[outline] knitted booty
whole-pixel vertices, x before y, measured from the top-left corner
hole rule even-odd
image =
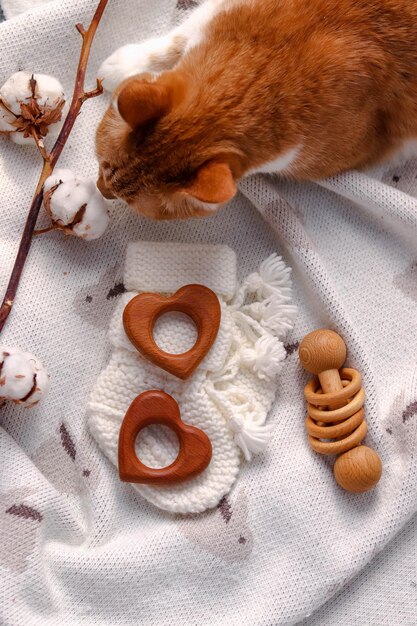
[[[206,470],[194,479],[177,485],[160,487],[137,484],[131,485],[148,500],[160,508],[177,513],[196,513],[215,506],[229,492],[237,475],[242,455],[249,461],[253,454],[264,450],[272,428],[264,423],[275,394],[275,378],[285,357],[285,351],[280,339],[291,328],[296,309],[291,303],[290,272],[279,257],[273,255],[262,264],[259,272],[249,276],[239,289],[236,284],[236,261],[234,252],[226,246],[213,246],[139,242],[129,244],[124,279],[128,292],[122,296],[111,321],[109,336],[114,349],[109,363],[98,379],[89,403],[89,428],[104,453],[117,467],[119,430],[125,414],[132,401],[145,390],[160,389],[173,396],[179,404],[182,420],[204,431],[212,442],[212,459]],[[125,334],[122,322],[123,311],[128,302],[139,293],[147,290],[169,295],[190,282],[206,285],[216,293],[221,303],[221,323],[216,341],[195,373],[184,382],[147,361],[138,353]],[[177,438],[170,430],[161,426],[153,426],[141,431],[136,443],[136,453],[144,464],[151,467],[168,466],[178,454]],[[196,330],[191,320],[180,314],[174,313],[161,317],[154,330],[155,340],[165,352],[178,353],[186,351],[195,342]]]

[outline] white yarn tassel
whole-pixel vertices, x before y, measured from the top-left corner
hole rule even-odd
[[[233,308],[238,309],[243,305],[248,294],[255,294],[258,299],[266,298],[273,294],[279,295],[286,298],[289,303],[291,300],[291,294],[292,284],[290,276],[292,270],[286,266],[282,258],[274,253],[260,264],[259,271],[251,274],[245,279],[242,285],[236,294],[231,304]]]
[[[281,257],[274,254],[261,263],[259,270],[247,277],[229,307],[239,331],[232,345],[233,358],[225,365],[224,370],[205,384],[207,393],[222,413],[233,433],[233,439],[241,449],[247,461],[251,460],[253,454],[261,453],[269,442],[273,426],[265,425],[266,413],[264,409],[248,390],[234,386],[232,382],[240,368],[249,368],[259,379],[272,381],[281,369],[286,353],[284,346],[278,337],[283,337],[292,327],[297,311],[291,300],[291,269],[287,268]]]
[[[286,352],[282,343],[275,337],[266,333],[257,340],[253,348],[246,348],[242,349],[241,354],[242,363],[247,366],[252,368],[259,378],[264,380],[267,379],[272,380],[281,370],[283,361],[286,357]]]
[[[271,291],[280,293],[282,295],[287,295],[291,298],[291,289],[292,285],[291,276],[291,268],[286,266],[282,258],[275,253],[274,253],[261,263],[259,271],[265,286],[265,291]]]
[[[268,444],[271,437],[272,425],[258,425],[249,418],[245,418],[241,415],[235,415],[229,420],[229,424],[234,433],[234,441],[242,450],[246,460],[249,461],[252,459],[252,454],[257,454],[263,451]]]
[[[246,330],[251,329],[252,338],[247,338],[254,342],[254,330],[258,335],[263,335],[265,330],[281,338],[292,329],[297,313],[297,308],[292,303],[292,294],[291,269],[286,266],[282,258],[274,253],[260,264],[259,271],[248,276],[236,296],[233,307],[238,314],[240,326],[245,326]],[[255,295],[258,301],[247,304],[243,304],[248,293]],[[249,318],[257,321],[259,325],[257,329]],[[242,320],[245,315],[246,321]]]
[[[234,318],[245,339],[242,345],[238,347],[241,360],[246,367],[250,367],[259,378],[272,380],[280,371],[282,362],[286,356],[284,348],[278,338],[284,337],[293,327],[293,323],[297,313],[297,309],[292,303],[291,290],[290,268],[286,267],[281,257],[274,254],[261,263],[259,273],[253,273],[246,279],[234,302]],[[247,293],[255,294],[260,301],[244,304]]]
[[[254,273],[247,277],[245,284],[248,291],[256,294],[258,298],[265,298],[273,294],[277,294],[291,298],[291,288],[292,284],[290,276],[292,270],[286,266],[282,258],[274,253],[262,262],[259,269],[259,273]]]
[[[274,294],[263,301],[251,304],[244,307],[245,313],[248,313],[262,325],[262,327],[280,337],[284,336],[292,329],[297,313],[297,307],[291,303],[291,297]]]
[[[273,426],[264,424],[266,416],[261,408],[255,403],[253,399],[244,394],[240,389],[232,387],[229,389],[220,391],[216,389],[211,381],[207,381],[205,387],[208,394],[221,411],[234,434],[234,441],[241,448],[246,460],[250,462],[252,455],[263,451],[268,444]]]

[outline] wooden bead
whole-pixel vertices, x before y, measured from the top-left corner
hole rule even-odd
[[[317,375],[327,370],[339,370],[343,365],[346,359],[346,346],[343,340],[338,334],[331,330],[321,329],[309,333],[302,341],[299,348],[299,354],[300,360],[304,368],[309,372]]]
[[[150,390],[139,395],[131,404],[123,420],[119,436],[118,461],[120,479],[125,482],[159,485],[171,485],[190,480],[205,470],[210,462],[212,454],[212,447],[209,439],[203,431],[182,421],[178,404],[171,396],[160,390]],[[179,442],[179,454],[173,463],[167,467],[159,469],[147,467],[138,458],[135,451],[135,444],[137,436],[142,429],[153,424],[159,424],[169,427],[177,434]]]
[[[336,461],[334,467],[334,475],[337,482],[342,488],[349,492],[356,493],[362,493],[374,488],[380,479],[382,474],[382,464],[379,455],[373,450],[366,446],[361,445],[350,450],[339,457]]]
[[[172,296],[167,298],[155,293],[142,293],[132,299],[124,309],[123,318],[124,329],[131,342],[142,355],[161,368],[182,379],[186,379],[195,371],[214,343],[219,330],[221,315],[221,309],[219,301],[215,293],[203,285],[194,284],[184,286]],[[181,312],[189,316],[194,322],[197,328],[198,337],[193,347],[185,353],[179,354],[171,354],[164,351],[157,345],[153,337],[154,324],[161,315],[172,311]]]

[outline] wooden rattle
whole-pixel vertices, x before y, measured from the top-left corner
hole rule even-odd
[[[171,396],[160,390],[151,390],[140,394],[131,404],[123,420],[119,436],[118,462],[120,479],[125,482],[159,485],[171,485],[192,479],[206,469],[210,462],[212,454],[212,447],[209,439],[203,431],[182,421],[178,404]],[[165,425],[170,428],[177,434],[179,442],[179,453],[173,464],[161,469],[151,468],[143,464],[138,458],[135,451],[135,443],[137,436],[142,429],[153,424]]]
[[[304,394],[307,401],[308,415],[305,424],[310,445],[316,452],[326,455],[339,454],[333,469],[336,481],[344,489],[353,493],[360,493],[372,489],[378,482],[382,473],[382,466],[380,458],[374,450],[361,444],[367,433],[367,424],[364,418],[364,408],[365,394],[360,373],[352,368],[342,368],[346,358],[346,346],[342,338],[334,331],[322,329],[308,334],[301,343],[299,350],[300,361],[305,369],[318,377],[311,380],[305,387]]]
[[[126,334],[138,351],[156,365],[182,379],[186,379],[195,371],[214,343],[219,329],[221,314],[220,303],[215,293],[205,286],[197,284],[183,286],[172,297],[165,297],[155,293],[142,293],[132,299],[127,305],[123,314],[123,322]],[[185,313],[193,320],[197,328],[198,336],[196,342],[192,348],[183,354],[171,354],[164,351],[157,345],[153,337],[153,329],[157,320],[161,315],[173,311]]]

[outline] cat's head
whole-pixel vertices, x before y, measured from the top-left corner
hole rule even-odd
[[[197,93],[177,71],[162,73],[157,79],[147,73],[127,79],[114,93],[112,101],[99,126],[96,139],[96,149],[99,162],[99,174],[98,187],[105,197],[117,197],[125,201],[141,214],[156,219],[173,219],[211,215],[220,206],[231,199],[236,193],[236,180],[240,174],[240,154],[225,133],[217,112],[208,105],[204,92]]]

